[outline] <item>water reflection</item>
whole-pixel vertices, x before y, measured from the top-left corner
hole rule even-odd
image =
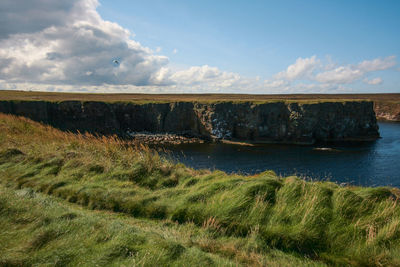
[[[400,187],[400,123],[379,123],[382,138],[374,142],[345,144],[332,144],[328,146],[334,150],[316,150],[317,146],[303,146],[270,144],[251,147],[225,144],[204,144],[196,145],[190,144],[165,147],[170,151],[169,156],[189,166],[197,168],[219,169],[229,173],[233,172],[247,174],[252,174],[268,170],[273,170],[282,176],[295,175],[306,177],[310,179],[329,180],[344,183],[373,186],[390,185]]]

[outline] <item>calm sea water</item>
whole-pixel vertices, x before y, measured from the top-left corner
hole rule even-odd
[[[296,175],[316,180],[328,180],[340,183],[348,183],[356,185],[373,186],[393,186],[400,187],[400,123],[379,123],[381,139],[373,142],[353,144],[336,144],[323,146],[335,149],[335,151],[315,151],[316,146],[278,145],[274,144],[268,145],[260,145],[252,147],[223,144],[191,144],[171,146],[166,147],[169,156],[176,160],[196,169],[206,168],[211,169],[218,169],[230,173],[254,174],[267,170],[272,170],[283,176]]]

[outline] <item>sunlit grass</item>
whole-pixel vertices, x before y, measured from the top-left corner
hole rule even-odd
[[[66,133],[23,118],[0,114],[0,183],[11,192],[4,194],[2,204],[2,227],[11,228],[15,241],[10,241],[4,236],[0,236],[1,242],[5,244],[2,261],[10,260],[15,251],[23,251],[26,262],[33,263],[54,259],[49,255],[59,250],[58,241],[70,248],[78,244],[65,234],[57,235],[58,231],[64,233],[70,226],[62,224],[34,231],[15,228],[14,217],[3,209],[9,209],[16,197],[14,192],[37,192],[54,197],[50,200],[64,209],[78,209],[67,205],[67,201],[85,208],[79,212],[87,220],[92,220],[78,238],[90,248],[88,258],[96,262],[107,246],[98,247],[92,239],[91,225],[96,225],[96,220],[105,221],[109,217],[89,210],[104,210],[114,220],[118,220],[118,214],[125,216],[121,227],[127,227],[128,220],[141,220],[141,226],[152,232],[166,224],[177,233],[175,248],[180,251],[196,246],[195,254],[187,255],[181,252],[166,254],[146,245],[134,245],[132,256],[123,249],[115,249],[109,261],[115,263],[141,259],[150,266],[158,256],[162,265],[183,263],[187,257],[194,262],[205,263],[202,258],[206,253],[214,265],[244,264],[262,266],[272,262],[283,265],[322,264],[368,266],[400,265],[400,213],[398,189],[381,187],[377,188],[343,187],[331,182],[309,182],[296,177],[279,178],[271,171],[252,176],[230,175],[220,171],[196,170],[168,161],[144,146],[122,141],[115,137],[98,137],[88,134],[78,134]],[[40,207],[35,198],[20,199],[21,205],[25,207],[15,216],[54,217],[53,211],[33,207]],[[116,238],[120,247],[129,246],[131,241]],[[140,236],[147,240],[152,240],[153,234],[140,232]],[[111,236],[118,235],[107,228],[102,231]],[[26,249],[20,246],[27,240],[32,248]],[[85,228],[83,222],[72,227]],[[76,257],[77,252],[72,251],[69,257]],[[40,199],[48,199],[43,195],[39,194]]]

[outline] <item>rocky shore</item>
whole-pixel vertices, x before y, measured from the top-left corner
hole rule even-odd
[[[148,132],[128,132],[129,138],[133,141],[138,143],[142,143],[148,145],[162,145],[166,144],[171,145],[188,144],[192,144],[196,143],[197,144],[203,143],[206,141],[203,139],[194,137],[178,135],[174,134],[167,133],[165,134],[155,134]]]

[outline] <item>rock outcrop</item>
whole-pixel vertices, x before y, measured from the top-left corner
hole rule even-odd
[[[64,130],[98,133],[103,134],[117,134],[121,136],[127,136],[132,132],[169,133],[187,135],[211,140],[222,139],[261,142],[303,143],[308,144],[325,141],[372,140],[379,137],[378,127],[372,102],[366,101],[323,102],[319,103],[295,103],[275,102],[265,103],[243,102],[221,102],[209,103],[187,102],[155,103],[143,104],[132,102],[63,101],[59,102],[36,101],[0,101],[0,112],[24,116],[43,122]]]
[[[377,120],[381,121],[385,121],[400,122],[400,104],[399,102],[381,101],[377,101],[375,102],[374,103],[374,109],[376,114]]]

